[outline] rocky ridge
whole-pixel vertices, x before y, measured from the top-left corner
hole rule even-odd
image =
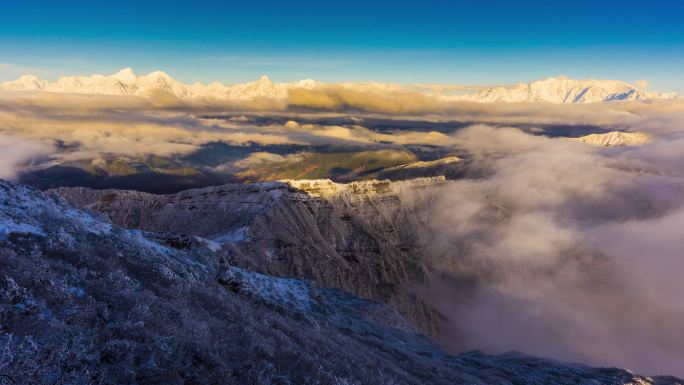
[[[445,178],[423,178],[404,182],[366,181],[340,184],[325,180],[287,181],[250,184],[231,184],[192,190],[170,195],[155,195],[133,191],[97,190],[82,188],[62,188],[55,190],[77,206],[96,211],[108,216],[115,224],[131,229],[196,236],[217,244],[221,255],[233,264],[266,274],[307,279],[324,286],[344,289],[366,298],[391,304],[423,332],[436,336],[439,330],[440,316],[415,293],[413,286],[426,282],[428,274],[424,256],[427,233],[416,208],[429,203],[432,188],[446,182]],[[420,189],[423,194],[409,194]]]

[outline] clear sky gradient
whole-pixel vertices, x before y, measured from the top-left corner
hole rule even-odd
[[[12,79],[28,71],[51,80],[62,74],[112,73],[124,67],[131,67],[141,74],[160,68],[183,82],[220,80],[226,84],[253,80],[265,73],[278,82],[310,78],[325,81],[374,81],[408,83],[443,83],[473,85],[507,84],[559,75],[581,78],[600,78],[649,81],[653,90],[684,92],[684,1],[670,0],[481,1],[269,1],[265,0],[219,1],[192,0],[178,1],[105,1],[0,0],[0,80]]]

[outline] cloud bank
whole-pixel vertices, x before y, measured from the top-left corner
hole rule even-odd
[[[46,158],[55,150],[53,146],[42,141],[30,140],[9,136],[0,136],[0,178],[10,180],[14,179],[17,175],[16,173],[18,169],[22,168]]]
[[[0,135],[28,141],[56,141],[62,145],[59,154],[53,154],[58,160],[65,161],[95,159],[104,156],[116,156],[139,157],[148,155],[169,156],[191,153],[207,143],[220,142],[236,145],[244,145],[255,143],[261,145],[308,145],[373,146],[379,143],[400,145],[409,144],[441,145],[451,140],[447,135],[437,132],[418,132],[407,130],[395,133],[376,132],[360,125],[311,124],[292,121],[279,124],[256,124],[249,119],[246,121],[201,117],[209,111],[203,108],[193,109],[185,105],[179,107],[153,98],[88,95],[30,94],[0,95]],[[14,162],[15,167],[22,164]]]
[[[517,351],[598,365],[625,367],[647,373],[684,375],[680,365],[684,352],[684,335],[680,332],[684,319],[684,282],[680,277],[684,265],[681,231],[684,226],[684,191],[682,183],[683,170],[662,148],[682,149],[681,142],[665,137],[652,144],[634,149],[609,150],[593,148],[572,142],[530,135],[513,128],[497,128],[481,125],[462,130],[455,137],[456,143],[474,156],[472,179],[455,181],[442,189],[428,217],[435,237],[432,251],[437,272],[435,283],[424,294],[451,320],[445,342],[455,350],[481,349],[491,352]],[[648,169],[664,172],[644,172]]]

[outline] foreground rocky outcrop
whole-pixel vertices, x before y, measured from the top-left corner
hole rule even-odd
[[[412,331],[402,317],[386,305],[364,300],[340,290],[323,288],[303,280],[271,277],[229,265],[220,256],[200,247],[172,248],[153,241],[155,234],[120,228],[97,214],[78,210],[56,194],[46,194],[25,187],[0,181],[0,383],[17,384],[453,384],[671,384],[682,382],[673,378],[645,378],[620,369],[599,369],[531,357],[516,353],[492,356],[476,352],[455,356],[446,355],[433,343]]]

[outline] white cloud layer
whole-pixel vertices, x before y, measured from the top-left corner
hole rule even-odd
[[[476,179],[456,181],[443,188],[429,215],[435,240],[433,247],[440,277],[425,295],[452,320],[448,340],[454,350],[481,349],[491,352],[518,351],[599,365],[624,367],[649,374],[684,374],[680,365],[684,352],[684,335],[680,332],[684,319],[684,283],[679,276],[684,267],[681,231],[684,226],[684,190],[682,186],[683,169],[659,148],[666,147],[682,148],[678,141],[664,138],[653,144],[633,149],[603,150],[572,142],[533,136],[512,128],[475,126],[459,132],[455,139],[460,147],[473,153]],[[646,167],[667,170],[668,174],[644,172]],[[632,167],[634,162],[644,167],[638,170]]]
[[[41,141],[33,140],[28,140],[21,138],[9,136],[0,136],[0,178],[10,180],[15,178],[17,170],[51,154],[55,151],[52,146]]]

